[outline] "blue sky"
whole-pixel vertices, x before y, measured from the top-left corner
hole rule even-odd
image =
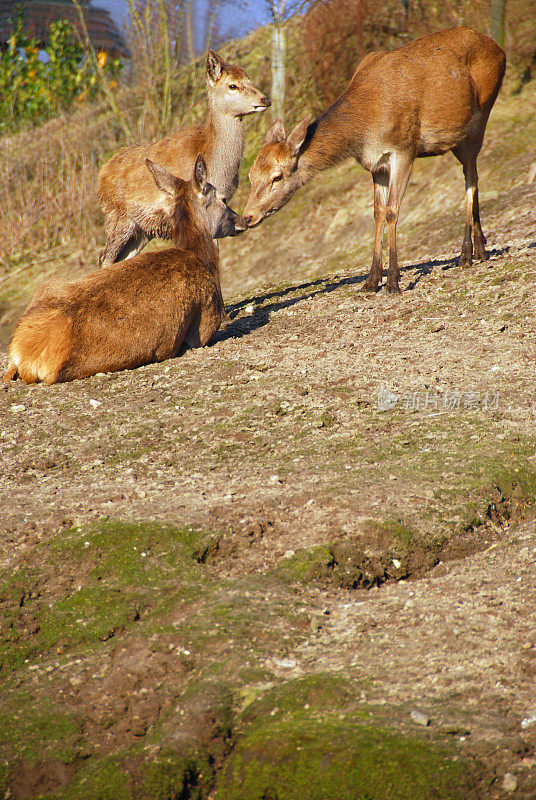
[[[127,5],[126,0],[97,0],[93,4],[97,7],[105,8],[112,16],[117,23],[121,23],[127,11]]]
[[[264,0],[250,0],[250,2],[242,3],[240,8],[238,4],[232,5],[222,12],[221,19],[223,31],[232,30],[234,36],[242,35],[267,21],[266,6]],[[127,14],[128,8],[126,0],[93,0],[93,5],[104,8],[109,11],[114,20],[120,28]]]

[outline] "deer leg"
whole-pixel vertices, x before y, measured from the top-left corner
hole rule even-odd
[[[116,261],[126,260],[132,258],[140,253],[150,239],[141,229],[136,227],[135,232],[122,247],[116,259]]]
[[[483,261],[489,259],[489,253],[485,250],[486,240],[481,227],[479,205],[478,180],[478,175],[477,177],[477,184],[475,188],[475,192],[473,198],[473,217],[474,229],[473,233],[474,239],[474,250],[476,259]],[[475,175],[476,173],[476,163],[475,165]]]
[[[106,224],[107,241],[99,257],[99,265],[104,268],[122,259],[119,257],[122,251],[128,243],[135,233],[136,225],[130,221],[120,223],[116,218]]]
[[[464,143],[452,151],[462,165],[465,179],[466,199],[466,215],[464,235],[459,262],[461,267],[471,266],[473,258],[473,235],[474,237],[474,255],[479,260],[485,260],[488,256],[485,249],[486,240],[482,231],[480,220],[478,192],[478,176],[476,164],[477,157],[480,147],[473,143]]]
[[[107,240],[106,244],[99,257],[99,266],[105,267],[122,260],[130,258],[138,254],[148,242],[150,238],[135,222],[128,220],[126,222],[120,221],[115,218],[110,221],[106,226]]]
[[[467,186],[467,175],[466,177],[466,217],[464,234],[459,261],[459,266],[463,267],[467,267],[471,266],[473,258],[472,228],[473,212],[474,186]],[[464,174],[466,173],[466,169],[464,165]]]
[[[374,209],[375,231],[374,251],[372,265],[370,273],[362,288],[365,292],[374,292],[378,291],[383,276],[382,257],[383,235],[385,221],[387,192],[388,186],[388,177],[387,172],[383,171],[378,173],[373,173],[374,191]]]
[[[399,284],[399,271],[396,241],[396,229],[401,202],[411,174],[413,159],[397,155],[393,155],[390,160],[391,168],[390,172],[389,191],[386,209],[386,217],[389,233],[389,263],[386,286],[387,292],[393,294],[401,292]]]
[[[221,318],[222,328],[226,328],[230,325],[232,321],[227,312],[222,298],[221,300],[222,304],[222,309]],[[218,255],[218,265],[219,263],[219,239],[213,239],[214,244]]]

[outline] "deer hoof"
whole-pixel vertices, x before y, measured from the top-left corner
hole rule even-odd
[[[473,259],[471,254],[465,253],[462,252],[458,260],[458,266],[462,268],[467,268],[472,266]]]
[[[379,291],[379,282],[367,280],[360,289],[365,293],[375,293]]]

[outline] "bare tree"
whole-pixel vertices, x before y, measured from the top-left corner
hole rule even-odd
[[[209,0],[201,4],[195,0],[127,0],[129,15],[127,30],[135,78],[144,88],[145,96],[142,120],[149,120],[149,128],[157,137],[168,131],[172,118],[172,83],[180,67],[186,64],[195,65],[199,51],[206,50],[210,42],[216,16],[220,6],[220,0]]]
[[[506,0],[491,0],[491,37],[502,47],[504,44],[504,32],[505,16]]]
[[[300,10],[304,9],[309,0],[265,0],[273,25],[272,48],[272,84],[270,96],[272,103],[274,116],[281,118],[284,122],[285,110],[286,59],[286,23],[288,19]]]

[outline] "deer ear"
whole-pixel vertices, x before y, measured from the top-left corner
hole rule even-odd
[[[268,144],[281,142],[285,140],[286,136],[284,126],[282,120],[278,118],[272,124],[266,133],[264,139],[264,144]]]
[[[194,171],[194,182],[199,192],[204,193],[208,183],[206,162],[201,154],[199,154],[196,160]]]
[[[181,179],[176,177],[171,174],[164,168],[146,158],[144,162],[151,173],[158,188],[163,192],[169,195],[173,195],[186,183]]]
[[[298,155],[306,137],[308,128],[313,121],[312,115],[308,115],[299,123],[298,123],[289,135],[287,141],[291,154],[295,156]]]
[[[219,80],[226,66],[226,62],[213,50],[209,48],[207,55],[207,61],[206,66],[207,76],[210,81],[214,83]]]

